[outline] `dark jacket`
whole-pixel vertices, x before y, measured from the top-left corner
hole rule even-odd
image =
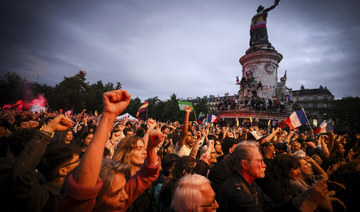
[[[232,172],[228,164],[228,160],[226,159],[224,159],[216,164],[210,171],[208,178],[211,182],[211,185],[215,193],[218,193],[223,184],[228,178],[228,177],[232,175]]]
[[[56,199],[53,195],[58,192],[54,192],[54,188],[45,184],[41,185],[36,175],[35,170],[48,145],[51,141],[51,137],[39,131],[35,135],[25,146],[21,153],[15,158],[4,158],[0,160],[0,187],[1,211],[41,211],[49,199],[49,195]]]
[[[281,204],[274,204],[272,200],[260,189],[254,181],[251,186],[239,173],[235,172],[227,179],[220,190],[220,192],[216,195],[216,199],[219,205],[218,211],[224,211],[229,212],[234,211],[251,212],[274,211],[299,211],[292,205],[291,201]]]

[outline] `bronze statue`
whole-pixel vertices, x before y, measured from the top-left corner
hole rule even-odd
[[[268,37],[266,25],[267,15],[269,11],[275,8],[278,4],[280,0],[275,0],[274,4],[270,7],[265,9],[262,5],[259,6],[257,10],[257,14],[252,17],[250,29],[250,47],[261,44],[266,44],[271,45],[268,40]]]

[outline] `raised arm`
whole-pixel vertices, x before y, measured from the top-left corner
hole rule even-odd
[[[104,147],[107,141],[109,133],[116,118],[129,104],[131,95],[127,91],[123,90],[116,90],[114,91],[106,92],[103,96],[103,113],[99,125],[89,146],[82,160],[79,165],[79,167],[74,174],[74,179],[79,185],[91,187],[95,186],[100,172],[104,149]]]
[[[318,175],[320,175],[328,177],[327,173],[319,166],[319,164],[310,157],[309,156],[305,156],[304,159],[312,165],[316,171]]]
[[[330,156],[330,153],[328,149],[327,145],[324,140],[325,140],[323,136],[319,136],[319,142],[321,145],[321,149],[324,154],[328,157]]]
[[[265,9],[264,12],[264,13],[268,12],[273,9],[277,6],[280,0],[275,0],[274,5],[273,5],[270,7]]]
[[[86,109],[83,109],[81,113],[79,115],[77,121],[78,122],[80,123],[82,115],[84,114],[85,111],[86,113]]]
[[[196,133],[196,140],[193,146],[189,155],[189,156],[195,158],[196,160],[196,156],[199,148],[199,144],[202,138],[201,133],[202,132],[198,131]]]
[[[181,132],[180,137],[180,141],[179,139],[178,146],[180,147],[184,145],[185,143],[186,138],[188,130],[188,126],[190,111],[191,113],[191,108],[190,106],[186,106],[185,109],[185,116],[184,121]]]
[[[289,143],[291,140],[291,138],[295,133],[292,129],[287,135],[285,139],[283,140]]]
[[[328,134],[329,141],[327,145],[329,153],[331,153],[333,149],[334,145],[334,140],[335,136],[333,132],[331,131],[329,131]]]
[[[149,135],[153,130],[154,132],[154,129],[156,125],[156,121],[150,118],[147,121],[147,130],[144,136],[143,135],[144,143],[145,148],[147,148],[148,143],[149,139]]]
[[[51,141],[51,134],[55,131],[62,131],[71,128],[72,124],[71,120],[66,118],[62,115],[60,115],[52,120],[43,130],[36,132],[34,136],[31,140],[27,142],[24,148],[16,159],[12,167],[11,172],[11,190],[9,195],[13,198],[16,198],[17,205],[12,205],[14,211],[27,211],[31,208],[35,211],[40,211],[45,199],[44,196],[47,195],[39,188],[39,184],[34,182],[34,174],[36,167],[39,163],[41,158],[45,152],[46,148]],[[2,189],[2,192],[6,192],[6,189]]]
[[[275,131],[274,129],[274,132],[273,132],[264,139],[263,138],[264,142],[270,142],[272,138],[276,135],[277,132],[281,131],[281,128],[278,127]]]
[[[148,133],[149,139],[147,150],[147,160],[150,165],[156,165],[158,162],[158,157],[156,153],[156,147],[157,147],[159,143],[163,142],[165,138],[165,136],[163,133],[154,131],[152,131]]]

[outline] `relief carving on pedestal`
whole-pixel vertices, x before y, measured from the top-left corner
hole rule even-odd
[[[275,70],[276,70],[276,66],[275,65],[271,63],[267,63],[264,68],[265,68],[266,72],[270,75],[272,75]]]

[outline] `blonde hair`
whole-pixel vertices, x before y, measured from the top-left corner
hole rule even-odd
[[[143,138],[136,136],[127,136],[120,140],[120,141],[116,148],[113,156],[112,159],[116,160],[124,164],[126,164],[131,165],[130,156],[131,156],[131,152],[135,150],[137,146],[137,141],[140,140],[143,142],[144,142]]]

